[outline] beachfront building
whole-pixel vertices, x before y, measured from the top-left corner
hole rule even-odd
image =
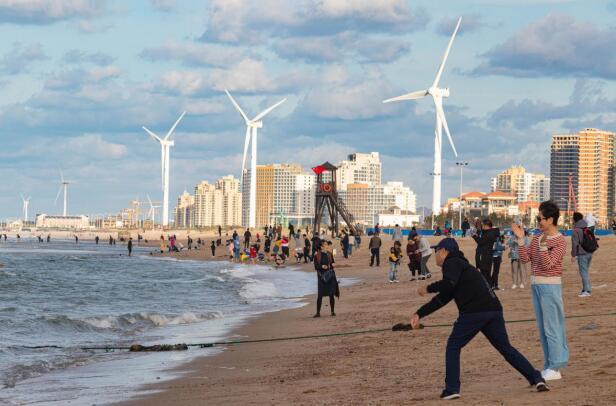
[[[191,227],[203,228],[204,227],[215,227],[219,226],[227,227],[240,225],[241,220],[242,194],[239,190],[239,180],[235,178],[231,175],[227,175],[218,180],[213,185],[206,181],[202,181],[195,186],[194,192],[192,214],[188,215],[186,211],[181,212],[184,216],[185,221],[191,222]],[[190,207],[190,200],[185,203]],[[178,199],[178,207],[181,205]]]
[[[499,191],[487,193],[476,191],[472,191],[461,195],[461,200],[456,198],[448,200],[448,204],[444,211],[448,213],[457,212],[461,207],[463,217],[472,218],[477,218],[486,217],[493,214],[499,216],[517,216],[520,212],[519,205],[516,201],[516,196]]]
[[[316,178],[314,174],[306,171],[298,164],[275,163],[277,164],[257,165],[256,210],[256,228],[280,223],[284,225],[291,224],[299,225],[310,224],[314,213],[314,206],[315,202],[314,189]],[[244,171],[242,224],[247,224],[249,212],[250,168]]]
[[[349,184],[366,184],[370,186],[376,186],[381,185],[381,171],[382,167],[378,151],[369,153],[356,153],[348,155],[348,159],[342,161],[337,164],[337,191],[346,191]]]
[[[175,208],[175,220],[174,224],[175,228],[189,228],[193,227],[194,223],[194,214],[195,198],[191,195],[185,190],[178,198],[176,207]]]
[[[349,211],[353,216],[356,222],[365,226],[370,226],[374,225],[375,218],[382,213],[387,214],[390,208],[395,207],[406,213],[416,213],[416,194],[408,188],[404,186],[402,182],[388,182],[383,185],[374,185],[362,183],[348,184],[345,192],[344,190],[339,193]]]
[[[55,216],[43,214],[38,214],[36,217],[36,227],[42,229],[60,229],[81,230],[90,229],[90,224],[88,216],[83,215],[77,216]]]
[[[407,210],[403,210],[396,206],[393,206],[388,209],[375,215],[373,224],[379,224],[383,227],[392,227],[396,225],[396,224],[402,227],[411,227],[420,223],[420,216],[411,211]]]
[[[569,182],[570,176],[574,196],[577,202],[577,210],[585,215],[591,212],[597,219],[597,225],[607,227],[615,211],[615,194],[614,163],[615,133],[592,128],[587,128],[575,134],[553,135],[551,147],[550,168],[550,176],[551,180],[550,193],[551,199],[557,203],[565,213],[568,206],[573,212],[574,206],[569,196]]]
[[[500,191],[515,196],[517,202],[533,201],[538,202],[549,200],[549,191],[550,179],[543,174],[527,172],[525,168],[521,166],[512,166],[499,174],[491,180],[491,192]]]

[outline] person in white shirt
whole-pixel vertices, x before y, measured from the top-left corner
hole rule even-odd
[[[595,229],[596,218],[595,217],[591,211],[590,213],[588,213],[584,219],[586,223],[588,228],[594,233]]]

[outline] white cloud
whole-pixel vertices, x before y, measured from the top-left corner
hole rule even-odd
[[[248,52],[244,49],[236,47],[205,43],[181,43],[174,41],[169,41],[159,46],[149,47],[142,51],[141,56],[152,61],[165,60],[178,60],[189,66],[193,66],[198,65],[223,67],[241,60],[246,57]]]
[[[76,18],[87,18],[96,16],[102,13],[105,6],[105,0],[0,0],[0,22],[22,24],[50,24],[58,21]]]
[[[70,139],[65,145],[64,147],[73,154],[78,154],[90,158],[120,159],[127,155],[127,150],[126,146],[105,141],[100,134],[84,134],[84,135]]]
[[[31,66],[38,61],[48,59],[44,52],[40,43],[33,43],[24,45],[19,42],[15,42],[12,47],[13,48],[0,59],[0,71],[12,75],[20,74],[28,72]]]
[[[152,7],[159,11],[166,12],[172,11],[176,6],[176,0],[150,0],[150,5],[151,3]]]

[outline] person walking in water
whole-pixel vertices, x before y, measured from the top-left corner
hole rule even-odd
[[[128,254],[128,256],[130,256],[132,255],[133,243],[132,237],[130,237],[127,244]]]
[[[113,239],[111,235],[110,234],[109,238],[108,242],[109,240],[109,245],[112,245],[113,243]]]
[[[564,236],[559,233],[557,226],[560,213],[558,206],[553,201],[546,201],[540,204],[537,219],[537,223],[541,232],[534,236],[529,246],[524,245],[524,231],[519,224],[512,223],[512,231],[518,239],[520,260],[524,263],[531,262],[531,285],[532,299],[540,340],[544,355],[544,369],[541,374],[545,380],[554,380],[561,379],[561,370],[567,365],[569,358],[569,352],[566,335],[564,308],[562,297],[562,284],[563,259],[566,249],[566,242]]]
[[[76,245],[77,243],[78,245],[79,239],[77,235],[76,235],[74,235]]]
[[[95,244],[98,245],[99,243],[99,236],[97,236],[99,235],[95,236]]]
[[[440,396],[443,400],[460,399],[460,360],[461,350],[481,331],[490,343],[505,359],[513,367],[539,392],[550,390],[541,375],[523,355],[511,345],[507,333],[501,304],[485,278],[469,263],[453,238],[444,238],[434,247],[437,266],[442,267],[443,279],[427,286],[421,286],[417,291],[421,297],[431,293],[437,293],[430,301],[418,309],[411,319],[413,329],[419,327],[419,321],[454,300],[458,308],[459,314],[447,342],[445,354],[446,367],[445,380],[445,387]]]

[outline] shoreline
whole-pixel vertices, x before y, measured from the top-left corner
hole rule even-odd
[[[200,356],[174,370],[180,378],[141,387],[148,392],[118,404],[125,405],[271,404],[326,403],[362,404],[367,403],[405,404],[436,404],[444,382],[444,350],[450,327],[428,328],[407,332],[382,332],[345,336],[244,344],[227,346],[215,356]],[[483,337],[479,336],[464,349],[462,355],[462,395],[464,400],[476,404],[557,402],[561,404],[611,404],[616,397],[616,390],[610,377],[616,375],[616,346],[612,340],[616,317],[591,317],[566,320],[571,357],[569,365],[563,372],[563,380],[550,383],[552,390],[543,394],[534,393],[523,378],[511,368]],[[382,263],[380,268],[367,267],[368,255],[365,245],[347,261],[337,257],[337,277],[360,279],[355,285],[341,288],[341,300],[336,302],[336,317],[329,317],[328,300],[324,300],[321,319],[313,319],[316,295],[305,296],[306,306],[268,313],[252,318],[231,333],[228,339],[256,339],[336,333],[367,329],[390,328],[394,323],[408,322],[412,313],[428,299],[419,297],[414,290],[424,282],[408,282],[409,273],[404,263],[398,273],[401,284],[386,284],[387,263]],[[578,298],[579,277],[567,254],[564,261],[563,294],[566,316],[612,312],[616,290],[616,276],[610,273],[610,251],[616,249],[616,239],[605,239],[592,261],[591,274],[595,288],[592,298]],[[534,319],[529,288],[511,290],[508,260],[504,259],[501,271],[501,285],[510,288],[497,293],[504,307],[506,320]],[[534,322],[507,324],[511,343],[522,352],[537,369],[541,369],[543,358]],[[427,326],[440,324],[451,325],[457,315],[455,304],[451,303],[422,321]],[[460,242],[467,258],[472,258],[475,244],[470,238]],[[429,264],[434,276],[429,282],[440,279],[440,273],[431,257]],[[589,394],[575,389],[586,385],[595,389]],[[301,268],[312,272],[312,264]],[[392,243],[385,238],[385,249]]]

